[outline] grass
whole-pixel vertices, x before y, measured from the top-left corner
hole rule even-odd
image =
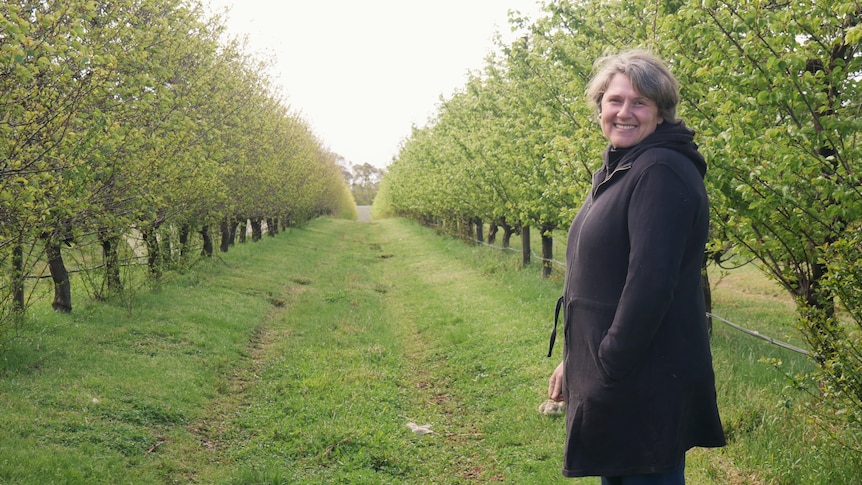
[[[558,360],[544,357],[560,278],[540,279],[538,263],[519,271],[519,254],[466,245],[403,220],[385,220],[367,224],[325,218],[273,238],[238,246],[219,258],[166,278],[159,286],[122,302],[79,302],[71,316],[52,313],[49,302],[35,306],[21,334],[0,357],[0,483],[216,483],[220,484],[299,483],[597,483],[596,479],[563,480],[560,474],[564,419],[541,416],[535,409],[544,399],[547,377]],[[811,366],[804,357],[753,338],[716,322],[713,344],[720,406],[730,442],[725,449],[691,451],[686,472],[690,484],[786,484],[859,483],[862,479],[859,455],[847,452],[807,414],[808,396],[789,387],[782,373],[806,372]],[[732,321],[798,345],[792,305],[754,270],[749,267],[713,275],[715,312]],[[429,424],[433,434],[413,434],[406,423]],[[780,371],[763,359],[781,359]]]
[[[715,477],[733,483],[819,484],[858,483],[862,480],[858,430],[829,428],[820,421],[821,407],[810,395],[795,388],[786,376],[794,376],[813,371],[813,363],[805,356],[747,336],[716,321],[713,342],[720,405],[724,425],[730,445],[707,467]],[[714,271],[712,275],[714,312],[729,320],[766,335],[805,348],[804,340],[795,329],[796,314],[792,300],[751,265],[728,272]],[[846,448],[845,444],[855,445],[856,451]]]

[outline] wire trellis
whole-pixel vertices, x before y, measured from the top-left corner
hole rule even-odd
[[[751,336],[765,341],[782,348],[808,356],[812,355],[809,351],[763,334],[755,330],[749,329],[728,320],[711,312],[707,312],[706,316],[717,320],[727,325],[732,328]],[[521,252],[521,249],[497,246],[479,240],[473,239],[473,242],[491,248],[516,252]],[[532,251],[531,255],[540,261],[553,263],[565,268],[565,263],[554,259],[546,259]]]

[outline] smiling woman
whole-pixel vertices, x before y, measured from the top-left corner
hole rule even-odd
[[[609,142],[603,156],[603,166],[594,173],[592,189],[569,230],[566,260],[568,264],[562,302],[565,309],[565,346],[563,359],[549,381],[549,398],[567,403],[566,440],[563,473],[567,477],[602,476],[602,485],[684,485],[685,454],[691,447],[723,447],[725,439],[719,417],[701,280],[701,266],[709,225],[709,206],[703,180],[707,165],[693,142],[693,132],[676,119],[677,83],[662,61],[646,51],[633,50],[599,60],[597,72],[586,92],[599,113],[602,130]]]
[[[631,51],[628,56],[599,60],[601,69],[587,87],[587,97],[593,101],[598,112],[603,133],[614,147],[621,148],[629,147],[638,143],[655,131],[656,127],[665,121],[677,123],[676,109],[680,101],[677,80],[663,63],[653,61],[648,53],[641,51]]]
[[[382,168],[389,163],[413,125],[424,125],[437,107],[441,95],[446,96],[464,83],[468,71],[482,68],[486,57],[494,48],[494,36],[499,32],[505,43],[519,35],[508,27],[508,10],[520,11],[526,17],[536,17],[540,10],[537,0],[442,0],[434,2],[407,2],[392,0],[351,1],[209,0],[210,7],[216,12],[228,7],[227,24],[231,34],[247,37],[252,50],[275,55],[275,68],[281,75],[281,82],[294,109],[300,112],[334,151],[353,163],[369,163]]]

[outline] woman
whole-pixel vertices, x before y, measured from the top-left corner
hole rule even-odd
[[[598,113],[601,127],[609,143],[603,154],[603,166],[594,174],[592,190],[569,229],[564,297],[565,355],[549,381],[549,398],[566,401],[567,431],[563,475],[569,477],[599,475],[603,484],[684,484],[684,453],[693,446],[716,447],[726,444],[719,418],[700,273],[709,222],[709,208],[703,180],[707,165],[693,142],[693,133],[675,116],[679,98],[677,80],[660,60],[646,51],[633,50],[599,60],[597,73],[586,90]]]

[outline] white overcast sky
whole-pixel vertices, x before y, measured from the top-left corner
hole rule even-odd
[[[493,39],[498,32],[508,41],[514,38],[508,22],[508,10],[515,10],[534,20],[541,13],[537,0],[207,0],[214,11],[230,8],[226,22],[231,36],[248,36],[250,52],[262,58],[274,57],[276,63],[272,75],[283,91],[291,108],[303,117],[326,146],[353,164],[369,163],[384,168],[397,153],[401,142],[410,134],[412,125],[424,126],[437,109],[441,95],[447,98],[466,83],[468,72],[483,69],[487,55],[496,49]]]

